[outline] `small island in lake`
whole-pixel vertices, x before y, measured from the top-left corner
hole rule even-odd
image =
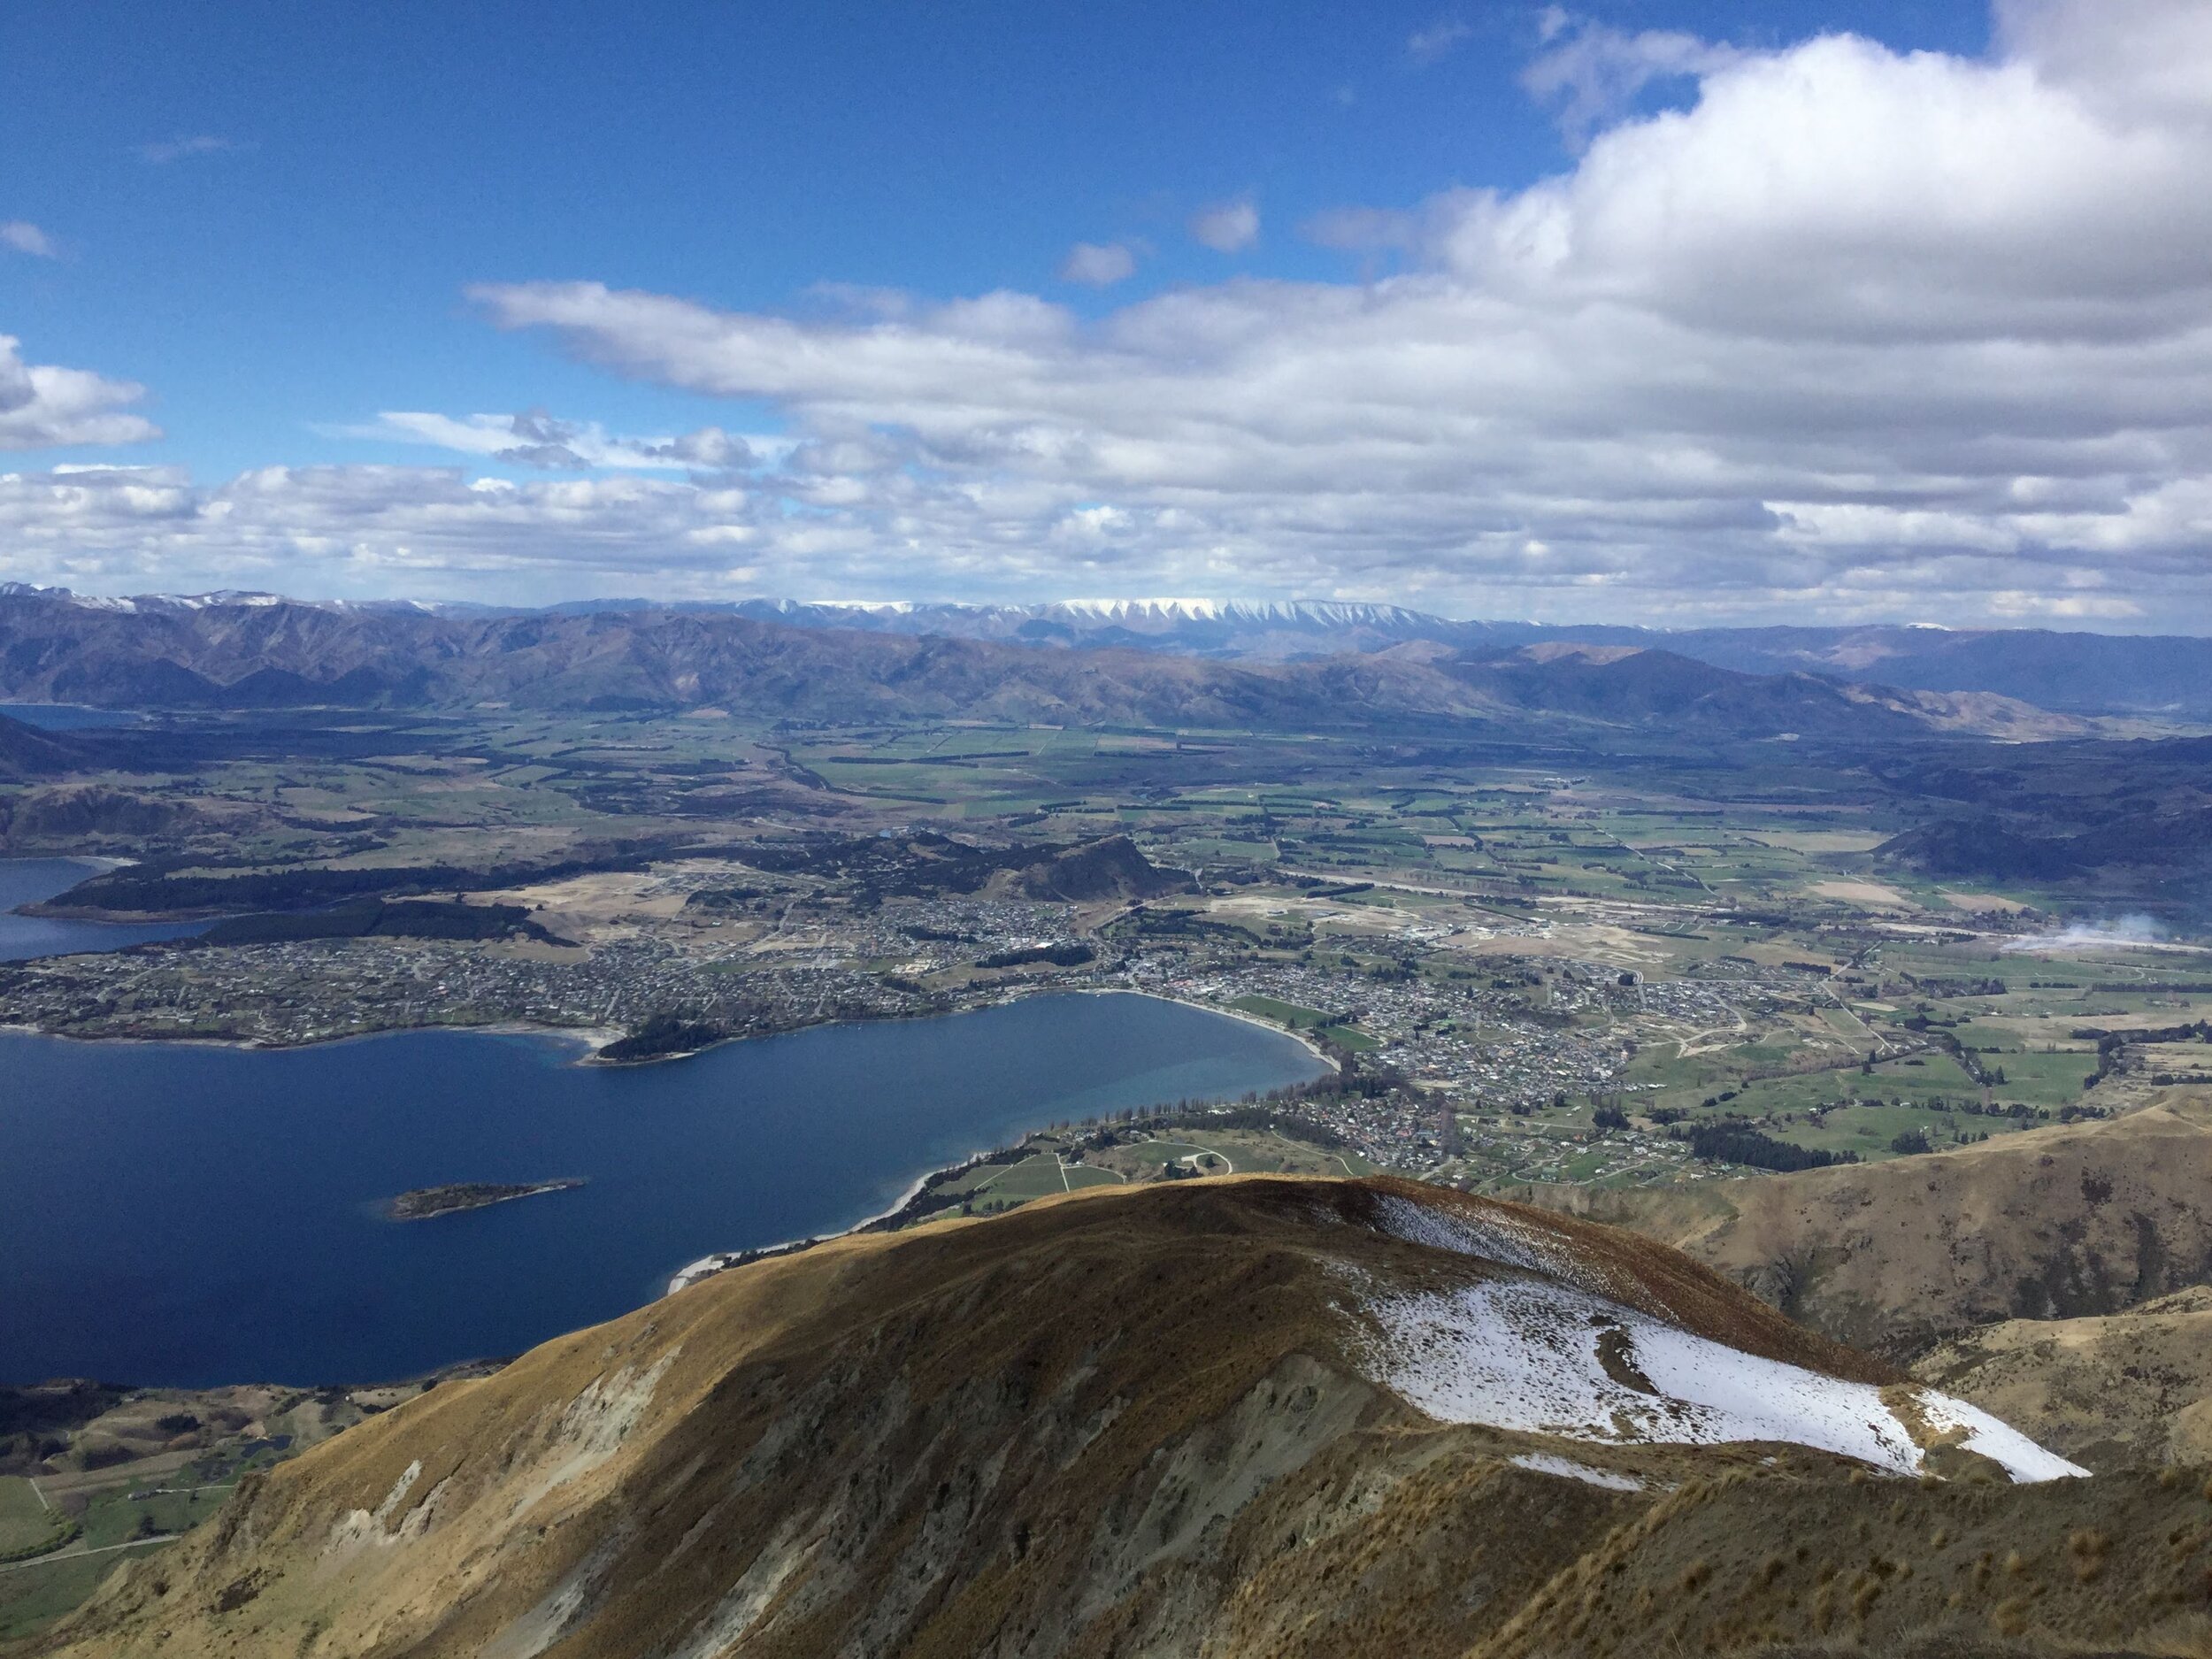
[[[562,1179],[526,1184],[472,1182],[447,1184],[411,1190],[391,1200],[385,1209],[388,1217],[396,1220],[419,1219],[486,1207],[508,1201],[575,1188],[586,1184],[580,1179]]]

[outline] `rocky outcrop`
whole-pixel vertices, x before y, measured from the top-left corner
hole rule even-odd
[[[96,784],[62,784],[0,796],[0,845],[13,850],[79,852],[109,847],[119,851],[142,851],[150,842],[168,842],[196,835],[235,832],[257,819],[256,809],[242,803],[186,798]]]

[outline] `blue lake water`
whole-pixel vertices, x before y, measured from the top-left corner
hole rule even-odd
[[[1064,994],[938,1019],[832,1026],[718,1048],[687,1060],[635,1069],[574,1066],[572,1044],[463,1032],[405,1033],[280,1052],[0,1035],[0,1385],[72,1374],[150,1385],[360,1382],[402,1378],[463,1358],[505,1355],[641,1304],[698,1256],[839,1229],[887,1208],[919,1174],[1064,1118],[1189,1098],[1226,1098],[1315,1078],[1322,1066],[1302,1045],[1253,1025],[1150,997]],[[581,1176],[585,1187],[406,1224],[382,1218],[380,1202],[411,1188],[462,1180],[523,1181]]]
[[[61,858],[0,859],[0,961],[19,961],[40,956],[113,950],[138,943],[194,935],[211,925],[208,921],[146,924],[111,923],[29,917],[14,914],[15,907],[50,899],[96,872],[101,866],[94,862]]]

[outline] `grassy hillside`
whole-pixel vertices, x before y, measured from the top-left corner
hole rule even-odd
[[[2051,1321],[2011,1320],[1965,1333],[1915,1362],[1915,1375],[2017,1424],[2032,1425],[2039,1440],[2097,1470],[2168,1463],[2187,1466],[2212,1463],[2212,1288],[2199,1286],[2109,1315]]]
[[[1677,1245],[1823,1334],[1904,1361],[1956,1334],[2005,1319],[2051,1320],[2113,1313],[2212,1279],[2212,1091],[2172,1087],[2144,1110],[2116,1119],[2039,1129],[1928,1156],[1747,1180],[1683,1194],[1547,1194],[1555,1202]]]
[[[1851,1640],[1894,1654],[1933,1632],[1949,1654],[2010,1653],[2026,1622],[2103,1647],[2202,1638],[2212,1506],[2195,1479],[2058,1479],[2013,1487],[1887,1367],[1802,1331],[1701,1267],[1634,1236],[1401,1182],[1242,1178],[1075,1194],[995,1218],[854,1239],[732,1271],[620,1320],[541,1347],[489,1379],[445,1386],[257,1480],[219,1522],[127,1573],[31,1652],[44,1655],[1575,1655]],[[1401,1393],[1451,1376],[1452,1346],[1407,1348],[1404,1310],[1518,1295],[1583,1315],[1482,1327],[1489,1358],[1546,1345],[1562,1362],[1522,1374],[1534,1393],[1586,1360],[1587,1391],[1651,1413],[1632,1433],[1617,1414],[1511,1428],[1494,1401],[1417,1410]],[[1671,1400],[1668,1355],[1692,1354],[1694,1372],[1780,1379],[1814,1404],[1779,1440],[1693,1444],[1702,1409]],[[1906,1428],[1893,1450],[1922,1479],[1894,1479],[1820,1448],[1825,1399]]]

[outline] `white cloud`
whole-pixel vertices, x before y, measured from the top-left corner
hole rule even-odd
[[[1417,62],[1425,65],[1439,61],[1472,35],[1472,29],[1465,22],[1454,19],[1440,19],[1429,27],[1417,31],[1409,36],[1406,42],[1407,53]]]
[[[1463,613],[1678,621],[1901,616],[1962,624],[2032,617],[2212,631],[2212,42],[2195,0],[2015,0],[1988,59],[1895,51],[1847,35],[1703,60],[1687,108],[1605,119],[1572,169],[1520,192],[1469,191],[1336,216],[1322,227],[1343,246],[1395,250],[1406,268],[1378,282],[1238,280],[1173,291],[1087,319],[1034,296],[1004,291],[953,302],[822,290],[799,316],[718,311],[695,301],[581,283],[517,283],[474,293],[498,326],[546,331],[578,357],[639,380],[772,405],[795,442],[733,483],[657,457],[661,477],[492,484],[447,468],[280,471],[211,486],[133,475],[27,474],[0,493],[4,573],[65,580],[74,559],[127,586],[126,568],[188,568],[244,585],[411,588],[551,569],[608,588],[1026,597],[1141,591],[1391,598]],[[661,444],[541,416],[389,416],[419,439],[485,458],[540,444],[639,471]],[[1563,23],[1553,51],[1588,37]]]
[[[1062,280],[1096,286],[1108,286],[1123,280],[1133,274],[1137,265],[1134,250],[1125,243],[1096,244],[1078,242],[1062,262],[1058,273]]]
[[[1923,614],[1943,594],[1956,621],[2034,615],[2212,628],[2212,43],[2161,26],[2176,6],[2129,0],[2114,27],[2162,42],[2154,58],[2072,47],[2079,15],[2060,5],[2007,15],[2005,56],[1973,60],[1829,35],[1777,51],[1696,51],[1562,25],[1550,50],[1587,50],[1593,86],[1618,86],[1651,63],[1696,63],[1694,106],[1604,127],[1572,170],[1518,193],[1456,191],[1408,210],[1352,209],[1307,228],[1325,242],[1401,251],[1411,268],[1372,284],[1239,281],[1150,298],[1093,322],[1017,293],[801,321],[586,284],[519,284],[478,294],[503,326],[549,329],[579,356],[623,374],[711,395],[772,400],[798,430],[871,434],[906,457],[893,476],[927,495],[949,570],[1071,591],[1111,571],[1162,589],[1380,594],[1453,608],[1565,615]],[[1050,557],[1079,547],[1092,563],[1064,571]],[[1581,96],[1563,60],[1551,84]],[[2197,50],[2199,81],[2170,60]]]
[[[35,224],[22,220],[0,221],[0,245],[25,255],[50,258],[58,257],[59,250],[50,235]]]
[[[194,135],[181,135],[169,140],[146,143],[137,147],[137,153],[142,160],[154,165],[164,165],[196,157],[232,151],[242,148],[235,140],[204,134]]]
[[[1638,95],[1655,81],[1700,78],[1726,68],[1740,56],[1733,48],[1708,42],[1692,35],[1673,31],[1645,31],[1630,34],[1600,23],[1573,19],[1555,7],[1544,15],[1547,49],[1528,65],[1521,78],[1524,88],[1540,102],[1556,104],[1561,129],[1577,146],[1586,142],[1594,130],[1625,112]]]
[[[1260,220],[1256,204],[1248,196],[1210,205],[1194,215],[1188,222],[1189,234],[1199,242],[1219,252],[1233,253],[1251,246],[1259,238]]]
[[[2143,0],[2121,0],[2108,7],[2071,0],[2000,0],[1994,8],[1995,32],[2007,56],[2033,64],[2046,82],[2074,90],[2109,118],[2202,123],[2212,96],[2212,10],[2180,0],[2174,4],[2145,4]]]
[[[673,437],[611,437],[599,424],[557,419],[541,408],[508,416],[478,413],[461,419],[429,411],[383,411],[373,424],[328,429],[335,435],[428,445],[543,471],[586,471],[602,468],[718,472],[750,467],[757,458],[748,441],[713,426]]]
[[[634,593],[642,576],[670,595],[724,596],[764,591],[859,592],[931,585],[953,559],[907,550],[913,542],[966,534],[974,512],[888,478],[858,491],[837,473],[794,471],[770,494],[739,482],[630,476],[511,482],[445,467],[261,467],[211,488],[175,467],[80,467],[0,474],[0,577],[107,593],[256,586],[308,595],[396,594],[520,599],[581,592]],[[809,488],[833,507],[808,506]]]
[[[77,445],[113,445],[158,438],[159,430],[142,417],[125,411],[143,396],[143,387],[107,379],[89,371],[23,363],[18,339],[0,334],[0,450]]]

